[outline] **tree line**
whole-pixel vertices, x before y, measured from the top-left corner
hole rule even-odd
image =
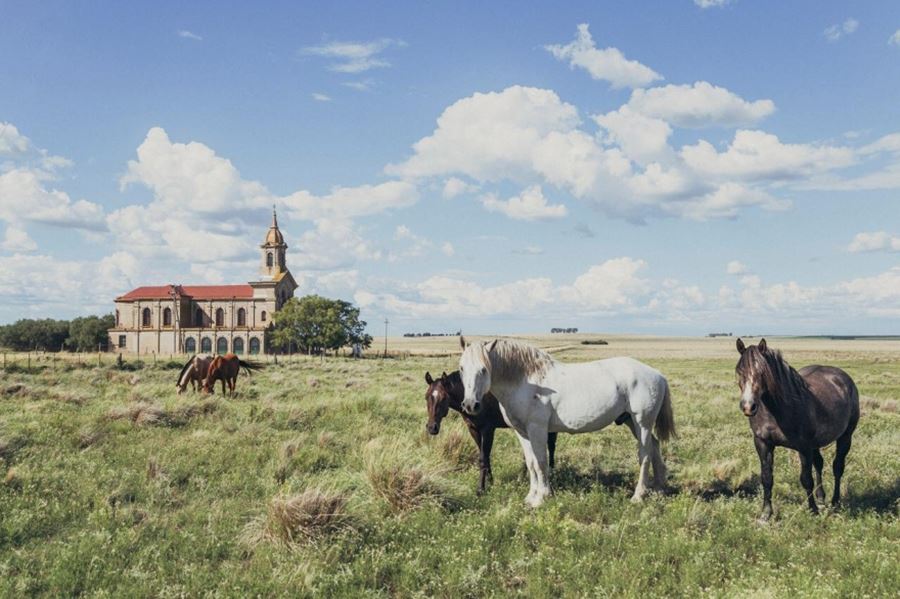
[[[11,324],[0,326],[0,346],[14,351],[95,351],[99,349],[107,350],[108,341],[108,330],[114,326],[116,320],[112,314],[107,315],[79,317],[72,320],[36,319],[21,319]]]

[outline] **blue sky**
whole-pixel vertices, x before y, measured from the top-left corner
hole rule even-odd
[[[397,331],[542,332],[556,325],[591,331],[698,334],[710,331],[900,334],[900,3],[776,2],[681,0],[671,2],[497,3],[268,3],[264,9],[206,3],[0,3],[0,322],[39,316],[65,317],[111,310],[111,298],[137,284],[244,282],[257,272],[257,247],[276,203],[300,290],[356,301],[372,324],[390,317]]]

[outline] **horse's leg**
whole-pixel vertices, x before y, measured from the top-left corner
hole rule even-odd
[[[557,437],[558,433],[554,432],[550,432],[547,437],[547,441],[549,457],[549,465],[551,469],[555,469],[555,453]]]
[[[221,380],[222,388],[222,392],[223,398],[226,397],[226,381],[224,377],[219,380]]]
[[[534,506],[534,499],[537,492],[537,480],[535,458],[530,441],[516,430],[517,435],[523,450],[523,454],[530,481],[530,485],[529,492],[525,500],[526,504]]]
[[[819,449],[814,449],[812,455],[813,461],[813,465],[815,469],[815,500],[824,506],[826,500],[822,480],[822,472],[824,461]]]
[[[652,435],[651,428],[640,423],[637,423],[639,436],[638,441],[639,475],[638,481],[633,495],[631,501],[636,503],[641,501],[647,492],[649,485],[649,471],[652,453]]]
[[[549,469],[547,440],[548,434],[546,424],[537,423],[528,425],[528,433],[534,458],[533,461],[537,482],[536,492],[532,506],[536,507],[542,504],[545,498],[552,494],[552,492],[549,482]]]
[[[834,485],[834,489],[831,503],[833,508],[838,508],[840,504],[840,490],[841,480],[844,470],[846,457],[851,447],[853,430],[849,430],[836,440],[836,455],[833,463]]]
[[[759,518],[759,522],[767,522],[771,517],[773,512],[771,500],[773,481],[773,468],[774,446],[768,442],[754,435],[755,446],[759,456],[761,471],[760,476],[763,489],[763,510]]]
[[[660,446],[658,439],[651,435],[651,438],[653,443],[652,456],[651,455],[654,477],[653,487],[659,490],[665,490],[667,483],[668,471],[661,455]]]
[[[494,441],[495,427],[488,427],[481,432],[481,466],[482,470],[481,491],[484,492],[486,480],[493,482],[491,459],[492,446]]]
[[[483,464],[484,461],[482,445],[482,435],[479,429],[472,423],[466,421],[467,428],[479,451],[479,463]],[[479,487],[478,490],[478,494],[483,494],[485,490],[485,476],[483,467],[481,467]]]
[[[818,508],[814,499],[814,486],[812,472],[812,452],[799,451],[801,465],[800,482],[804,489],[807,495],[807,500],[810,511],[814,514],[818,514]]]

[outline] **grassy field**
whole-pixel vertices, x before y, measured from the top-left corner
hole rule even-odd
[[[734,340],[607,337],[609,346],[581,345],[597,335],[530,337],[564,362],[630,354],[662,370],[672,385],[678,438],[663,449],[671,474],[672,493],[630,504],[636,473],[635,443],[624,427],[559,439],[554,498],[535,512],[522,503],[528,487],[518,444],[511,432],[499,430],[494,452],[494,485],[485,497],[476,496],[476,451],[457,414],[451,414],[437,438],[425,435],[424,373],[455,369],[456,338],[389,339],[393,359],[294,359],[239,380],[236,398],[173,393],[177,365],[164,360],[125,371],[89,358],[63,361],[34,357],[28,370],[19,355],[0,374],[0,595],[173,596],[419,596],[466,597],[519,594],[534,596],[744,595],[751,596],[898,596],[900,583],[900,341],[769,339],[796,367],[816,361],[841,366],[855,378],[862,396],[862,415],[846,470],[844,511],[813,517],[805,511],[796,455],[783,449],[776,452],[775,522],[759,527],[758,464],[747,422],[737,407]],[[827,467],[826,491],[833,481]]]

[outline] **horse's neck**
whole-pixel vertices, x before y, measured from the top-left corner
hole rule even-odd
[[[195,371],[195,367],[192,363],[184,372],[181,377],[179,381],[179,385],[185,388],[187,384],[191,379]]]

